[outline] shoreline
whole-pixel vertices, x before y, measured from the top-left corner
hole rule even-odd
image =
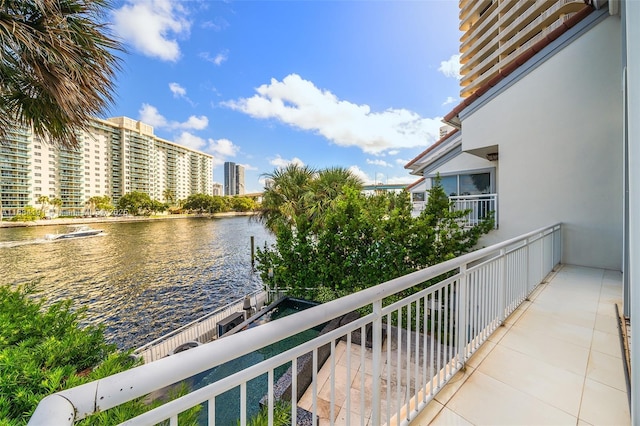
[[[0,229],[5,228],[27,227],[38,226],[49,226],[70,225],[81,224],[104,223],[147,222],[145,221],[166,220],[186,219],[193,218],[216,218],[246,216],[252,216],[258,213],[254,211],[249,212],[227,212],[208,214],[185,214],[169,215],[151,216],[147,217],[143,216],[117,217],[87,217],[69,218],[41,219],[34,221],[21,222],[3,221],[0,222]]]

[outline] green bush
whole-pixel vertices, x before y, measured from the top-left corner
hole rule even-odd
[[[129,352],[118,352],[116,346],[105,341],[102,326],[79,326],[85,317],[84,309],[72,310],[72,301],[66,300],[47,305],[44,299],[34,300],[35,284],[30,284],[13,289],[7,286],[0,286],[0,426],[26,424],[41,399],[50,394],[118,373],[139,364]],[[142,403],[144,399],[140,398],[86,419],[81,424],[100,425],[115,424],[142,413],[152,407]],[[199,406],[186,413],[189,420],[185,424],[194,424]],[[184,388],[179,394],[185,394]]]

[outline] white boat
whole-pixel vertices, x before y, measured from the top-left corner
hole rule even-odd
[[[100,229],[93,229],[86,225],[73,225],[68,227],[68,231],[66,233],[54,234],[46,234],[45,237],[48,240],[53,240],[73,238],[92,236],[97,235],[104,231]]]

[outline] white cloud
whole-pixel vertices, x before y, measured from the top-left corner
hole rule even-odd
[[[180,56],[180,47],[176,38],[187,36],[190,29],[190,23],[186,17],[187,13],[180,2],[165,0],[126,0],[125,4],[120,8],[113,11],[113,24],[114,30],[118,36],[132,45],[137,50],[145,55],[167,61],[177,61]]]
[[[441,62],[438,71],[442,72],[446,77],[457,78],[459,81],[462,77],[460,73],[460,54],[454,54],[447,60]]]
[[[162,116],[154,106],[147,104],[143,104],[139,112],[141,121],[154,127],[162,128],[167,126],[167,122],[164,116]]]
[[[398,159],[395,160],[395,163],[402,166],[406,165],[410,160],[398,158]]]
[[[208,152],[221,157],[232,157],[236,155],[239,150],[239,147],[233,144],[230,140],[226,139],[218,139],[220,140],[209,139]]]
[[[312,82],[302,79],[298,74],[290,74],[280,82],[274,79],[268,84],[263,85],[256,89],[257,94],[249,98],[243,98],[233,101],[223,102],[224,106],[243,112],[255,118],[268,119],[273,118],[297,128],[313,131],[329,140],[337,145],[346,147],[355,146],[370,154],[378,154],[388,149],[409,148],[428,145],[437,139],[441,122],[440,118],[422,118],[417,113],[404,109],[390,109],[380,112],[372,112],[368,105],[359,105],[339,99],[329,91],[319,89]]]
[[[304,162],[298,158],[296,157],[290,160],[282,158],[280,155],[277,155],[276,158],[270,160],[269,163],[274,166],[278,168],[283,168],[290,164],[296,164],[300,166],[304,166]]]
[[[388,155],[389,155],[393,156],[398,154],[400,152],[397,150],[390,150],[389,152],[388,150]]]
[[[169,87],[175,98],[186,97],[186,90],[187,89],[183,88],[180,84],[174,82],[170,83],[169,82]]]
[[[156,107],[148,104],[143,104],[139,112],[141,121],[157,128],[162,128],[170,130],[204,130],[208,125],[208,118],[205,116],[190,116],[185,122],[169,121],[162,115],[159,112]]]
[[[393,167],[392,165],[383,160],[375,159],[376,160],[366,159],[366,163],[372,165],[386,167]]]
[[[355,175],[355,176],[360,178],[365,184],[374,182],[373,181],[366,173],[356,165],[352,165],[348,170]]]
[[[447,105],[452,104],[458,101],[458,98],[455,98],[450,96],[442,103],[442,107],[443,106]]]
[[[202,138],[185,131],[176,138],[174,142],[181,145],[188,147],[195,150],[202,150],[202,148],[206,146],[206,141]]]
[[[209,52],[202,52],[198,55],[206,61],[210,62],[218,66],[219,66],[228,59],[228,50],[225,50],[220,52],[213,57],[212,58]]]

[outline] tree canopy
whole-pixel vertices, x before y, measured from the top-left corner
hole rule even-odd
[[[119,68],[119,60],[114,53],[122,49],[120,43],[111,37],[103,15],[110,5],[109,0],[2,0],[0,7],[0,140],[5,140],[8,132],[15,124],[33,128],[35,134],[55,145],[67,148],[80,145],[76,130],[85,128],[93,116],[99,114],[113,101],[114,77]]]
[[[281,186],[274,187],[270,214],[262,218],[276,236],[276,244],[258,250],[258,268],[265,283],[274,286],[290,288],[293,295],[315,299],[330,299],[354,292],[460,255],[473,249],[481,235],[493,228],[491,216],[474,227],[467,227],[462,220],[467,211],[451,211],[448,198],[438,182],[429,192],[428,207],[417,217],[412,217],[412,205],[408,192],[364,195],[356,184],[347,184],[338,189],[321,193],[311,177],[305,190],[289,191]],[[282,175],[289,171],[283,170],[275,176],[285,182],[291,182]],[[289,170],[297,179],[302,169],[293,168]],[[281,193],[295,194],[297,198],[277,197]],[[283,203],[280,211],[276,202]]]

